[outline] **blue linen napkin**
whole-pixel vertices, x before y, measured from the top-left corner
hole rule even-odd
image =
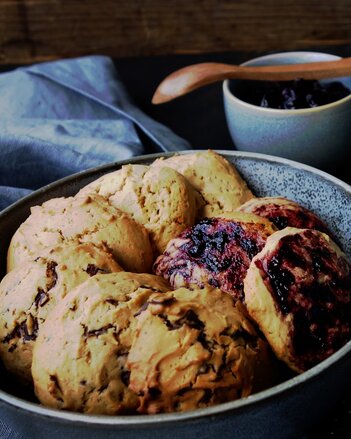
[[[138,129],[144,132],[158,151],[174,151],[191,148],[189,143],[175,134],[171,130],[150,118],[132,103],[124,86],[119,78],[111,59],[103,56],[90,56],[81,58],[55,61],[18,69],[0,75],[0,210],[31,191],[60,178],[88,168],[150,152],[142,143],[138,135]]]

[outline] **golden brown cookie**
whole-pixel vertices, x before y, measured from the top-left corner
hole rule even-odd
[[[166,159],[162,158],[155,161],[151,166],[160,168],[166,166],[174,169],[186,177],[193,187],[200,192],[205,201],[205,204],[200,213],[200,217],[213,217],[218,216],[224,212],[231,212],[254,196],[234,166],[222,156],[211,150],[204,152],[192,153],[180,155],[175,155]]]
[[[34,260],[44,248],[68,242],[92,242],[98,244],[102,243],[107,246],[118,263],[126,270],[134,272],[149,272],[152,264],[153,254],[147,231],[143,226],[135,222],[130,216],[108,203],[104,198],[95,194],[72,197],[51,199],[40,206],[36,206],[31,209],[31,214],[15,233],[11,241],[8,252],[7,267],[9,271],[26,260]]]
[[[266,218],[273,222],[278,229],[282,229],[286,227],[307,228],[316,229],[325,233],[329,234],[327,226],[312,212],[294,201],[291,200],[284,197],[263,197],[261,198],[255,198],[248,201],[238,208],[239,211],[248,213],[252,213]]]
[[[43,323],[51,309],[55,307],[69,291],[90,277],[98,273],[107,273],[121,271],[121,268],[104,248],[100,248],[90,243],[55,247],[46,251],[46,256],[39,257],[34,261],[27,261],[11,271],[4,277],[0,284],[0,356],[3,363],[10,372],[25,383],[31,383],[31,367],[33,346]]]
[[[153,294],[146,303],[145,309],[137,318],[136,335],[128,356],[127,366],[130,370],[130,388],[141,397],[138,412],[149,414],[191,410],[237,399],[251,394],[258,363],[262,369],[271,367],[267,363],[267,344],[258,337],[248,318],[243,305],[239,302],[235,305],[231,297],[218,289],[205,288],[192,290],[183,288],[164,294]]]
[[[219,218],[206,218],[185,231],[176,238],[170,241],[164,253],[158,257],[153,267],[155,273],[167,279],[174,288],[195,284],[201,287],[207,284],[217,287],[230,294],[236,299],[243,300],[243,281],[251,260],[264,246],[268,236],[275,232],[276,228],[266,219],[256,215],[238,212],[224,214]]]
[[[113,415],[133,412],[139,407],[139,398],[129,387],[129,371],[125,365],[128,352],[133,341],[135,316],[142,311],[148,298],[155,292],[165,292],[170,288],[164,280],[152,275],[121,272],[103,275],[97,275],[83,283],[64,298],[60,304],[50,314],[41,329],[33,353],[32,371],[36,395],[43,404],[50,407],[88,413]]]
[[[85,194],[96,193],[108,199],[109,203],[127,213],[137,222],[145,226],[155,247],[157,253],[161,253],[165,248],[169,240],[173,238],[189,226],[194,224],[197,213],[202,201],[200,196],[181,174],[170,168],[152,168],[141,165],[125,165],[120,170],[104,175],[84,188],[79,192]]]
[[[300,229],[288,227],[269,236],[264,249],[253,258],[244,281],[245,302],[250,315],[258,324],[278,358],[286,362],[291,369],[297,372],[303,372],[331,355],[351,338],[351,274],[350,265],[343,253],[327,234],[311,229]]]

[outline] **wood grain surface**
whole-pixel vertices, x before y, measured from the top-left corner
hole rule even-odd
[[[0,64],[19,64],[89,54],[105,54],[113,57],[218,52],[237,50],[246,51],[256,51],[302,49],[309,46],[340,45],[351,44],[351,0],[150,0],[123,1],[119,0],[0,0]]]

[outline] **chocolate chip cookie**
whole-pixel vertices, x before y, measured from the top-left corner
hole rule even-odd
[[[248,319],[243,305],[239,302],[235,303],[229,295],[217,289],[206,288],[202,289],[189,289],[182,288],[163,294],[154,294],[149,297],[144,306],[144,311],[137,316],[136,334],[127,359],[127,366],[130,370],[130,388],[140,397],[139,413],[153,414],[163,412],[176,412],[197,409],[232,400],[249,395],[253,388],[256,372],[270,367],[267,354],[267,344],[260,339]]]
[[[156,160],[151,166],[154,167],[169,167],[174,169],[184,176],[191,184],[196,189],[201,193],[205,203],[199,214],[200,217],[214,217],[218,216],[224,212],[231,212],[254,196],[232,163],[228,161],[222,156],[211,150],[204,152],[192,153],[180,155],[175,155],[169,158]]]
[[[9,271],[26,260],[34,260],[41,252],[43,248],[69,242],[81,243],[86,242],[102,243],[107,246],[118,263],[126,270],[134,272],[149,272],[153,261],[153,252],[147,231],[143,226],[136,222],[128,215],[110,204],[102,197],[96,194],[51,199],[40,206],[36,206],[31,209],[31,214],[15,233],[11,241],[8,252],[7,267]]]
[[[0,356],[3,363],[10,372],[23,382],[30,383],[31,379],[32,350],[41,327],[51,309],[55,307],[69,291],[87,279],[99,273],[117,272],[122,270],[107,250],[90,243],[54,247],[45,251],[46,255],[39,257],[34,261],[26,261],[8,273],[2,280],[0,284]]]
[[[194,224],[199,209],[202,205],[202,198],[183,176],[173,169],[169,168],[156,168],[140,165],[127,165],[114,172],[104,175],[81,190],[80,194],[96,193],[107,199],[110,204],[127,213],[137,222],[147,229],[155,249],[156,254],[163,252],[169,240],[175,237],[186,228]]]
[[[82,284],[65,297],[61,302],[49,315],[42,327],[34,347],[32,370],[36,395],[42,403],[50,407],[87,413],[116,415],[114,414],[133,413],[140,405],[139,397],[129,387],[130,372],[126,365],[126,360],[134,338],[134,322],[137,315],[141,312],[151,294],[157,292],[164,293],[170,288],[163,279],[152,275],[121,272],[109,274],[98,274]]]

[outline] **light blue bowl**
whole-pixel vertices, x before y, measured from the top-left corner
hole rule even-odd
[[[331,171],[340,166],[351,157],[351,95],[332,103],[318,107],[294,110],[274,109],[265,108],[250,104],[236,97],[236,93],[242,85],[244,81],[236,80],[226,80],[223,84],[224,104],[227,123],[235,147],[239,150],[269,154],[294,160],[314,166],[318,168]],[[339,59],[339,57],[329,54],[314,52],[285,52],[256,58],[249,61],[243,65],[271,65],[323,61]],[[333,79],[343,83],[347,88],[351,89],[351,77]],[[327,82],[333,80],[325,80],[319,82]]]

